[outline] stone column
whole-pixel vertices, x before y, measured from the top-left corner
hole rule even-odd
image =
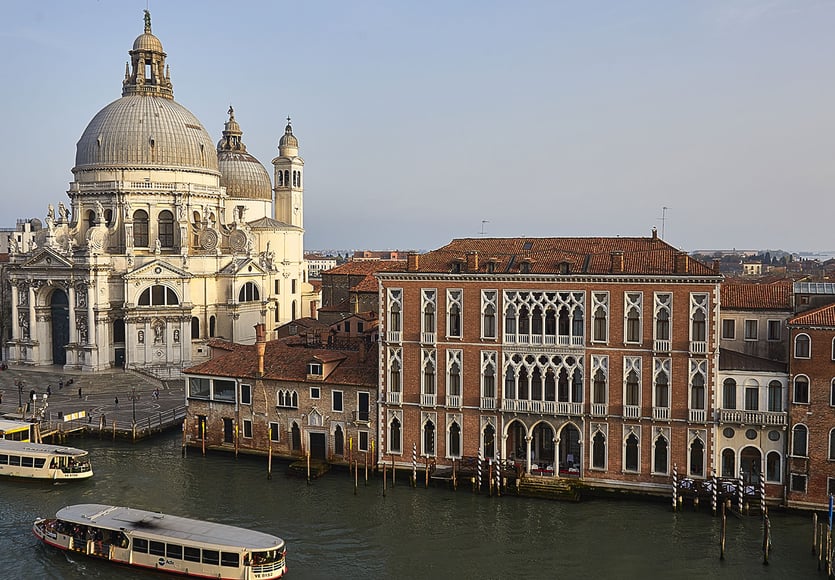
[[[68,288],[68,301],[69,323],[69,341],[71,344],[79,342],[78,341],[75,312],[76,300],[75,286],[71,283]]]
[[[35,332],[36,319],[35,304],[35,292],[34,285],[30,284],[28,289],[29,295],[29,341],[34,340]]]
[[[88,344],[96,344],[96,325],[94,311],[94,301],[96,296],[95,289],[95,285],[92,280],[87,287],[87,298],[88,320]]]
[[[17,340],[20,338],[20,332],[18,318],[18,289],[16,283],[12,283],[11,288],[11,329],[12,333],[11,340]]]
[[[532,452],[531,445],[532,437],[528,434],[525,438],[526,444],[526,474],[530,474],[532,461]]]

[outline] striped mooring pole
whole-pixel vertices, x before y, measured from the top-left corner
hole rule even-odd
[[[718,487],[717,482],[716,470],[714,468],[712,471],[712,514],[715,516],[717,513]]]
[[[744,491],[743,472],[740,468],[738,483],[737,482],[738,492],[738,508],[741,514],[743,510],[744,498]]]
[[[417,460],[416,443],[413,443],[412,462],[413,469],[412,478],[412,483],[413,487],[416,487],[416,482]]]
[[[477,458],[477,493],[480,493],[481,488],[482,484],[482,454],[480,449]]]
[[[497,496],[501,496],[501,481],[502,477],[501,460],[501,454],[500,450],[497,450],[496,455],[496,488]]]
[[[766,511],[766,494],[765,479],[762,473],[760,475],[760,492],[761,508],[761,512],[765,517]]]
[[[672,483],[672,506],[674,512],[677,508],[677,464],[674,464],[673,468]]]

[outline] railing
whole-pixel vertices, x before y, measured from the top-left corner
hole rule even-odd
[[[706,423],[706,414],[707,416],[706,410],[702,409],[689,409],[689,422]]]
[[[602,417],[607,415],[607,403],[591,403],[591,412],[592,416]]]
[[[401,341],[401,331],[388,331],[388,342],[393,343],[400,343]]]
[[[551,346],[556,345],[556,335],[545,335],[544,340],[544,344],[547,345]]]
[[[435,344],[436,340],[436,332],[421,332],[421,342],[424,344]]]
[[[583,411],[583,403],[573,402],[557,402],[557,412],[560,414],[578,415],[582,415]]]
[[[535,401],[514,399],[502,399],[502,411],[519,412],[535,412],[533,402]]]
[[[624,405],[623,414],[624,418],[639,418],[641,414],[640,412],[641,410],[639,405]]]
[[[653,407],[653,419],[658,420],[670,420],[670,407]]]
[[[705,354],[707,351],[707,341],[690,341],[690,352],[694,354]]]
[[[749,411],[737,410],[719,410],[719,422],[726,423],[756,425],[785,426],[787,423],[787,413],[783,412]]]
[[[516,342],[516,334],[505,334],[504,337],[504,342],[508,343],[509,344],[515,344]]]
[[[484,410],[496,410],[496,397],[481,397],[480,402],[480,408]]]
[[[387,403],[394,405],[402,405],[402,392],[387,392]]]
[[[420,405],[426,407],[436,407],[436,394],[424,394],[422,393],[420,397]]]
[[[446,407],[459,408],[462,406],[462,399],[461,395],[446,395]]]
[[[669,353],[671,349],[671,340],[654,340],[654,351],[662,353]]]

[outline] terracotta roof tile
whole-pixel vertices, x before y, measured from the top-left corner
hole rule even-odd
[[[561,263],[568,263],[568,274],[634,274],[657,275],[674,274],[678,250],[657,237],[646,238],[614,237],[596,237],[591,238],[472,238],[456,239],[447,245],[419,256],[419,272],[449,272],[455,262],[466,264],[467,254],[474,251],[478,252],[479,262],[479,272],[487,272],[487,262],[493,262],[495,273],[519,273],[521,261],[529,261],[531,274],[556,274]],[[687,271],[680,274],[718,276],[712,268],[687,255]],[[616,251],[623,254],[623,272],[613,270],[613,255]]]
[[[793,282],[789,279],[782,279],[769,283],[750,282],[734,279],[723,282],[720,287],[721,303],[723,308],[746,310],[792,310]]]
[[[788,323],[793,326],[835,326],[835,304],[831,304],[809,311],[803,313],[789,320]]]
[[[345,263],[323,272],[323,274],[356,275],[361,274],[366,275],[373,274],[380,271],[405,270],[406,265],[406,261],[402,260],[382,261],[373,260],[371,261],[353,261]]]
[[[264,362],[264,380],[292,381],[305,382],[307,378],[307,363],[315,359],[324,362],[338,362],[336,368],[323,380],[316,383],[364,386],[377,388],[377,364],[376,349],[372,348],[365,354],[365,361],[361,361],[360,352],[292,346],[286,341],[275,340],[266,343]],[[258,365],[256,345],[236,345],[228,354],[221,354],[203,363],[188,368],[184,372],[188,374],[255,379]]]
[[[368,274],[361,281],[353,286],[350,290],[354,292],[362,292],[375,293],[378,291],[379,285],[378,281],[374,278],[372,274]]]

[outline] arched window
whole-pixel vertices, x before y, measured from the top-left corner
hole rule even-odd
[[[807,457],[808,428],[802,424],[796,424],[792,430],[792,455],[799,457]]]
[[[175,291],[167,286],[158,284],[145,289],[139,296],[138,306],[173,306],[179,304],[179,300]]]
[[[390,371],[390,381],[389,388],[391,392],[397,393],[401,393],[401,369],[399,361],[395,360],[391,362]]]
[[[806,334],[800,334],[795,337],[795,352],[794,354],[795,358],[810,358],[811,346],[810,337]]]
[[[692,322],[692,341],[705,341],[706,331],[706,318],[705,314],[702,310],[698,310],[693,313]]]
[[[599,342],[607,342],[607,314],[605,309],[603,306],[599,306],[594,312],[593,321],[593,340]]]
[[[198,317],[192,317],[191,322],[191,339],[200,339],[200,323]]]
[[[295,320],[296,318],[296,302],[294,299],[291,304],[291,320]]]
[[[491,364],[484,369],[483,378],[482,396],[486,398],[496,398],[496,393],[495,370]]]
[[[453,362],[449,369],[448,386],[447,384],[448,394],[454,396],[461,396],[461,380],[460,367],[457,362]]]
[[[389,426],[389,451],[392,453],[402,453],[401,425],[398,417],[393,417]]]
[[[737,385],[735,380],[731,378],[726,378],[723,383],[723,403],[722,408],[731,410],[736,409],[736,397]]]
[[[779,452],[775,451],[771,451],[767,454],[766,461],[766,481],[775,482],[779,483],[781,480],[781,458]]]
[[[213,337],[215,336],[216,328],[216,319],[214,315],[211,315],[209,321],[209,337]]]
[[[593,438],[592,467],[599,469],[605,469],[606,461],[606,439],[602,432],[598,431]]]
[[[607,389],[605,373],[601,369],[597,369],[594,376],[593,383],[593,404],[605,404],[607,401]]]
[[[260,301],[260,296],[258,288],[255,283],[250,281],[245,283],[242,287],[239,293],[239,302]]]
[[[581,374],[579,369],[575,369],[573,376],[571,394],[571,402],[578,403],[583,403],[583,382]]]
[[[700,373],[693,375],[691,391],[691,409],[698,410],[705,410],[705,385],[704,378]]]
[[[782,412],[783,408],[783,396],[782,392],[783,390],[781,381],[774,380],[769,383],[768,392],[768,411],[773,412]]]
[[[721,457],[721,477],[728,478],[732,478],[736,477],[735,464],[735,453],[733,449],[723,449]]]
[[[344,455],[344,433],[342,429],[341,425],[337,425],[334,431],[334,451],[335,455]]]
[[[492,425],[487,424],[483,431],[483,453],[485,458],[493,458],[495,455],[495,430]]]
[[[516,334],[516,313],[515,309],[512,305],[508,307],[505,316],[505,326],[504,330],[505,334]]]
[[[626,383],[626,405],[635,406],[640,406],[640,391],[638,377],[637,373],[633,370],[630,370],[627,376]]]
[[[697,476],[704,476],[704,444],[698,437],[691,443],[690,450],[690,475]]]
[[[639,343],[641,339],[640,324],[640,313],[637,307],[633,307],[628,310],[626,324],[626,338],[625,342],[632,343]]]
[[[666,371],[661,371],[656,375],[655,394],[655,406],[659,408],[669,408],[669,383]]]
[[[666,437],[660,435],[655,442],[654,450],[653,473],[662,473],[666,474],[668,470],[668,443]]]
[[[461,458],[461,428],[457,422],[453,421],[449,428],[449,441],[448,448],[450,457]]]
[[[147,212],[141,209],[135,211],[133,215],[133,243],[134,247],[143,248],[147,248],[149,244],[149,217]]]
[[[86,212],[87,218],[87,227],[90,228],[94,227],[96,224],[96,214],[94,210],[90,210]]]
[[[835,429],[831,429],[829,435],[829,445],[828,458],[830,461],[835,460]]]
[[[166,248],[174,248],[174,218],[172,212],[164,210],[159,213],[158,220],[158,237],[161,247]]]
[[[794,378],[794,388],[793,403],[809,404],[809,378],[803,375],[801,375]]]
[[[427,456],[435,456],[435,425],[431,420],[427,420],[423,429],[423,453]]]
[[[625,454],[625,470],[630,471],[638,471],[639,467],[639,460],[638,439],[636,435],[633,433],[627,436]]]
[[[453,304],[450,308],[449,317],[449,335],[453,337],[461,337],[461,315],[459,306],[457,304]]]
[[[516,399],[515,375],[514,370],[509,366],[506,371],[505,380],[505,393],[504,397],[507,399]]]
[[[656,317],[656,333],[655,340],[669,340],[670,336],[670,329],[669,312],[665,307],[658,310]]]

